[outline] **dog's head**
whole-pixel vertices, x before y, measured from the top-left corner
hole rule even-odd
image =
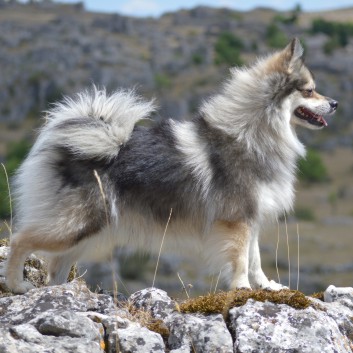
[[[313,75],[305,65],[303,58],[304,50],[299,40],[295,37],[286,48],[269,59],[268,64],[268,69],[277,71],[282,77],[281,83],[276,91],[274,99],[279,99],[283,102],[286,102],[286,109],[290,109],[291,115],[290,122],[299,125],[312,129],[319,129],[328,125],[325,119],[325,116],[332,114],[337,110],[338,102],[328,97],[323,96],[316,92],[316,88]]]

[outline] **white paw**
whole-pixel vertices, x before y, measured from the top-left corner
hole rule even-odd
[[[24,281],[19,281],[21,282],[11,283],[6,282],[7,287],[14,293],[17,294],[23,294],[27,292],[32,289],[36,288],[30,282]]]
[[[265,289],[274,290],[274,291],[278,291],[282,289],[288,289],[288,287],[284,286],[279,283],[276,282],[272,280],[270,282],[269,280],[269,285],[266,286]]]

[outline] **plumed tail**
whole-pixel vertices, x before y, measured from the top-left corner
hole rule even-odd
[[[148,118],[155,109],[154,101],[145,101],[135,94],[133,90],[128,91],[120,90],[108,95],[105,89],[99,90],[94,86],[92,89],[78,94],[73,98],[66,97],[63,101],[55,104],[47,113],[47,123],[44,127],[40,136],[36,147],[47,146],[65,147],[75,154],[87,157],[100,158],[112,158],[118,153],[120,145],[124,144],[129,138],[136,123],[140,120]]]

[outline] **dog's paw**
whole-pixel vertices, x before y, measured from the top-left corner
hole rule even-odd
[[[23,294],[27,292],[32,289],[37,288],[34,286],[29,282],[25,281],[20,281],[22,282],[10,283],[6,282],[6,286],[8,287],[10,291],[16,294]]]
[[[284,289],[289,289],[288,287],[284,286],[281,284],[274,281],[275,280],[270,280],[268,285],[264,288],[268,290],[278,291]]]

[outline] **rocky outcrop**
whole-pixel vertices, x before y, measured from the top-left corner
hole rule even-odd
[[[268,302],[262,303],[249,299],[245,305],[239,308],[232,308],[229,313],[230,317],[230,329],[235,339],[234,348],[235,346],[238,352],[246,353],[259,352],[300,352],[307,353],[352,352],[352,343],[348,337],[353,327],[351,318],[340,304],[331,305],[324,303],[320,303],[317,308],[311,307],[300,310],[295,309],[285,305]],[[338,313],[341,317],[342,322],[338,322]],[[334,292],[340,292],[340,289],[335,289]],[[352,287],[349,292],[353,293]]]
[[[312,298],[310,306],[304,309],[296,309],[286,304],[275,304],[269,301],[261,302],[250,299],[242,306],[231,308],[222,314],[183,313],[178,303],[170,298],[165,291],[154,288],[145,289],[130,296],[127,301],[116,301],[111,295],[92,293],[82,281],[74,280],[73,282],[58,286],[38,288],[22,295],[4,297],[0,299],[0,352],[5,353],[55,353],[80,352],[85,353],[114,352],[201,352],[235,352],[239,353],[254,352],[292,352],[345,353],[352,352],[353,344],[353,288],[337,288],[331,285],[324,294],[324,301]]]
[[[38,287],[23,295],[14,295],[7,293],[3,275],[4,264],[9,250],[8,246],[0,246],[0,353],[86,353],[171,352],[175,353],[192,352],[208,353],[223,352],[249,353],[290,352],[346,353],[353,352],[353,288],[337,288],[330,285],[325,292],[315,297],[307,297],[300,292],[285,290],[277,292],[240,290],[232,292],[221,292],[183,301],[171,299],[165,291],[154,288],[148,288],[136,292],[128,298],[118,293],[111,293],[103,290],[97,293],[91,291],[83,280],[77,279],[63,285],[48,287],[44,286],[45,267],[43,261],[33,255],[25,262],[25,278]]]

